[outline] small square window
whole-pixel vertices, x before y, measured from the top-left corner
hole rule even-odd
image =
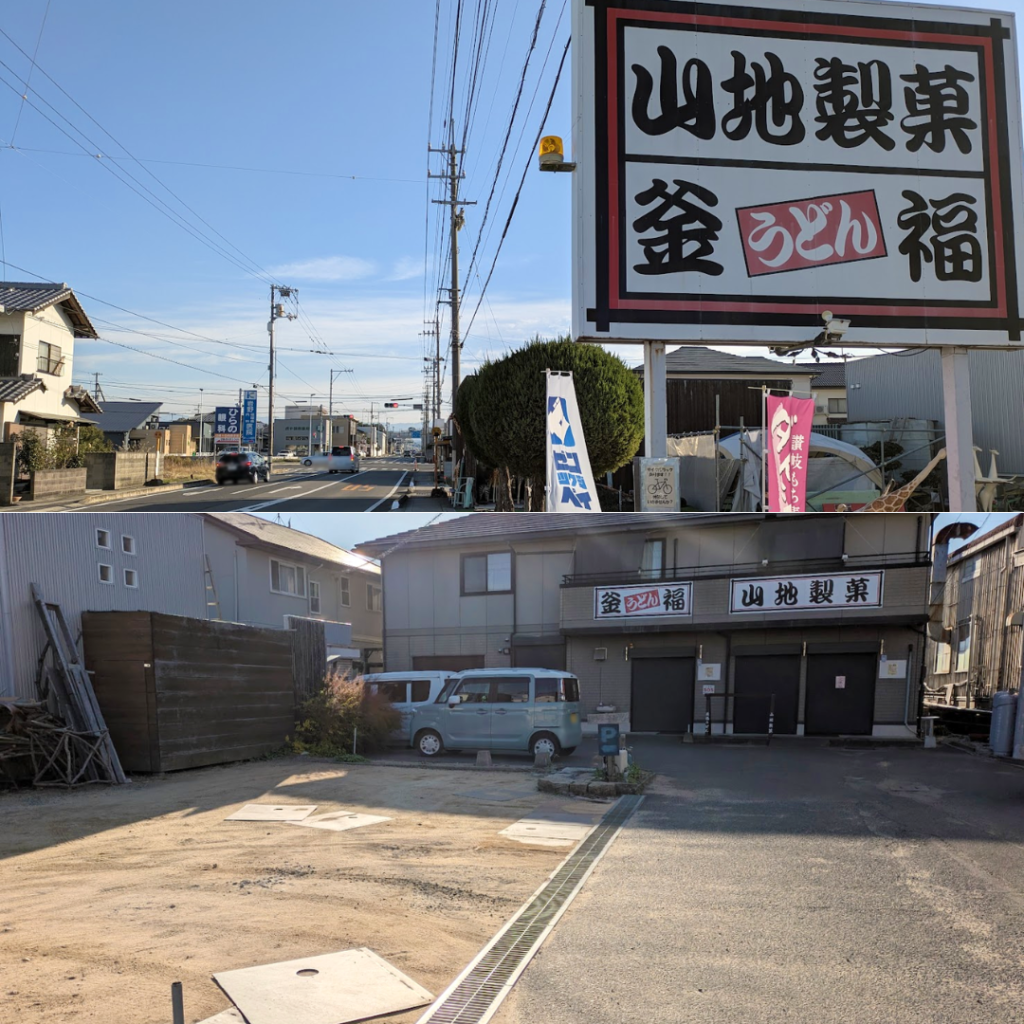
[[[138,588],[138,583],[137,572],[132,569],[124,569],[124,585],[131,588]]]
[[[114,580],[113,573],[113,569],[112,565],[100,563],[98,566],[99,581],[104,584],[113,585]]]
[[[122,535],[121,540],[121,546],[123,554],[136,555],[136,550],[135,541],[133,537],[126,535]]]
[[[109,530],[101,529],[96,529],[95,533],[96,537],[96,545],[100,548],[111,550],[111,534]]]

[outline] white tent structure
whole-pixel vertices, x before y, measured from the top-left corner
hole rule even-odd
[[[808,439],[809,451],[831,457],[823,459],[809,459],[807,463],[808,473],[807,494],[818,493],[840,488],[851,491],[881,491],[884,485],[881,471],[861,449],[835,438],[812,432]],[[720,455],[743,461],[737,494],[733,504],[733,511],[756,511],[761,508],[762,490],[761,470],[762,463],[761,432],[756,430],[730,435],[719,442]]]

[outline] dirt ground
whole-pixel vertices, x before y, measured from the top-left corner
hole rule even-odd
[[[366,946],[438,995],[569,852],[519,844],[497,834],[501,828],[558,798],[539,793],[531,774],[343,765],[300,756],[138,778],[122,788],[0,793],[0,1019],[29,1024],[42,1021],[165,1024],[170,1018],[170,985],[183,981],[186,1021],[199,1021],[231,1005],[210,977],[214,972]],[[224,822],[224,818],[246,802],[316,803],[319,813],[343,808],[391,817],[391,821],[344,832],[256,822]],[[422,1010],[387,1018],[397,1024],[416,1021]]]

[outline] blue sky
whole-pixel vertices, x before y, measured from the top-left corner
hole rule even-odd
[[[298,287],[304,319],[278,323],[279,387],[287,398],[327,397],[329,368],[353,369],[336,380],[337,412],[369,413],[369,401],[422,395],[423,314],[433,318],[437,264],[428,251],[429,286],[424,290],[427,143],[435,5],[427,0],[393,0],[389,4],[295,0],[285,5],[258,0],[183,0],[171,6],[115,0],[25,0],[5,6],[0,47],[0,147],[0,177],[0,205],[7,279],[33,280],[18,267],[194,333],[252,348],[224,347],[136,319],[82,295],[83,303],[104,336],[202,368],[206,374],[98,341],[77,346],[74,376],[83,382],[99,370],[107,397],[161,398],[171,410],[195,410],[198,387],[227,394],[265,377],[269,287],[197,241],[111,175],[94,152],[104,152],[193,224],[200,223],[146,172],[151,172],[231,244],[281,282]],[[466,367],[533,336],[567,330],[569,323],[569,179],[531,172],[490,288],[463,353]],[[463,269],[468,265],[539,5],[499,3],[465,159],[464,195],[481,203],[469,209],[461,239]],[[569,6],[548,2],[526,80],[521,111],[533,106],[528,120],[515,119],[512,144],[524,126],[521,146],[506,158],[489,225],[467,293],[464,319],[474,308],[532,144],[569,30]],[[437,80],[440,94],[451,55],[448,0],[442,0]],[[548,124],[569,136],[568,64]],[[38,41],[37,64],[28,86],[29,99],[84,145],[80,147],[19,97],[31,64],[13,44],[32,55]],[[134,163],[75,103],[143,163]],[[47,101],[90,138],[87,142],[45,105]],[[129,326],[161,337],[134,336],[111,325]],[[440,143],[440,103],[431,142]],[[460,74],[455,110],[465,109]],[[464,67],[472,29],[463,32]],[[285,174],[228,168],[270,168]],[[313,347],[338,355],[309,354]]]
[[[5,5],[0,38],[0,212],[7,279],[68,281],[76,290],[106,340],[79,344],[73,369],[80,383],[99,371],[107,398],[161,399],[170,412],[193,412],[202,386],[209,406],[266,377],[267,274],[298,288],[302,318],[279,324],[279,388],[284,400],[326,399],[330,369],[351,369],[336,381],[337,411],[368,417],[370,403],[421,396],[425,328],[443,271],[433,223],[441,208],[428,204],[426,143],[439,144],[456,0],[441,0],[433,129],[429,131],[435,5],[427,0],[358,3],[353,0],[180,0],[172,6],[125,0],[23,0]],[[539,174],[531,148],[569,29],[569,2],[547,1],[478,261],[465,286],[464,321],[472,315],[527,159],[532,165],[490,286],[465,345],[464,370],[531,338],[567,330],[570,322],[570,176]],[[467,208],[461,243],[463,270],[469,265],[539,7],[537,0],[500,0],[496,12],[468,138],[463,195],[480,203]],[[475,2],[468,1],[456,95],[456,131],[462,133]],[[544,130],[569,138],[571,132],[568,64]],[[156,197],[254,272],[245,271],[197,240],[146,201]],[[159,320],[190,335],[135,318],[98,300]],[[132,173],[139,196],[110,172]],[[414,413],[398,412],[396,422],[416,422]]]
[[[470,513],[442,513],[439,517],[430,514],[414,513],[403,513],[397,517],[389,513],[296,513],[281,515],[281,521],[300,531],[314,535],[342,547],[351,549],[360,543],[405,531],[420,528],[438,519],[443,520]],[[967,521],[975,523],[983,530],[990,530],[1011,517],[1010,513],[942,513],[937,517],[936,530],[955,521]],[[269,513],[256,513],[265,519],[276,520],[278,515]]]

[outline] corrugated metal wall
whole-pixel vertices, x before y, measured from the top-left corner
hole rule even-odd
[[[848,421],[853,422],[909,417],[944,421],[940,352],[920,349],[916,354],[875,356],[847,362]],[[981,463],[984,473],[989,469],[989,448],[999,451],[998,467],[1002,475],[1024,474],[1024,351],[1006,352],[975,350],[970,353],[971,393],[975,444],[983,449]]]
[[[34,681],[45,638],[31,597],[31,583],[38,583],[48,601],[60,603],[73,633],[79,634],[81,611],[154,611],[207,619],[201,520],[192,514],[146,515],[123,513],[85,513],[57,515],[10,514],[0,517],[0,529],[3,533],[0,555],[5,561],[5,573],[0,574],[0,587],[6,577],[9,629],[0,620],[0,643],[8,645],[11,680],[0,679],[0,691],[30,699],[36,696]],[[96,545],[96,529],[110,531],[112,550],[102,550]],[[99,563],[113,566],[113,585],[99,582]],[[121,536],[134,537],[136,555],[122,553]],[[124,569],[136,570],[138,587],[132,588],[124,584]]]

